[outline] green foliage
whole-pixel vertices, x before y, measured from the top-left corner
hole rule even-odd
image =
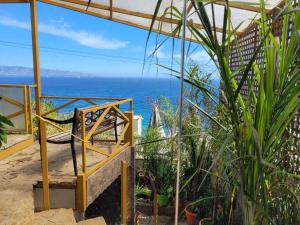
[[[158,129],[154,128],[148,128],[145,133],[144,137],[142,139],[142,143],[146,143],[140,148],[139,153],[143,158],[143,167],[146,174],[154,177],[157,190],[158,193],[171,197],[174,193],[175,179],[176,175],[176,167],[174,161],[174,156],[173,152],[169,150],[164,142],[159,142],[156,140],[161,139]]]
[[[141,198],[145,197],[150,198],[151,194],[151,190],[148,188],[144,186],[142,186],[138,184],[135,187],[135,194],[136,198]]]
[[[188,181],[181,185],[181,196],[185,196],[188,201],[192,202],[198,199],[200,195],[204,197],[211,194],[211,177],[204,172],[208,170],[212,162],[210,145],[208,136],[202,132],[209,127],[210,121],[205,117],[199,117],[198,110],[185,103],[183,115],[183,138],[181,178]],[[157,128],[148,128],[142,140],[143,144],[141,154],[144,159],[144,167],[145,171],[159,178],[156,183],[159,187],[161,183],[169,183],[169,188],[164,187],[164,190],[170,190],[163,194],[174,194],[175,182],[175,157],[178,146],[178,141],[177,137],[178,129],[178,107],[173,105],[168,97],[159,97],[156,102],[162,122],[162,126],[169,136],[168,138],[162,138]],[[210,87],[211,81],[210,75],[202,72],[196,64],[190,63],[187,68],[188,76],[194,79],[198,85],[208,89],[202,91],[197,88],[187,86],[185,90],[185,95],[195,100],[204,107],[204,109],[212,114],[216,104],[212,98],[203,95],[214,87]],[[194,211],[201,211],[201,218],[209,216],[210,210],[211,201],[204,201],[199,205],[195,205],[191,206]],[[172,169],[169,173],[165,167]],[[161,193],[161,189],[157,192]],[[201,126],[206,128],[200,128]]]
[[[62,113],[54,112],[47,115],[47,117],[55,119],[62,120],[68,119],[73,116],[73,112],[67,113]],[[44,99],[41,103],[42,112],[44,113],[50,111],[56,107],[52,100],[48,99]],[[47,124],[46,129],[47,135],[52,135],[61,131],[56,128],[52,126]],[[35,130],[37,130],[38,124],[38,118],[34,117],[33,122],[34,131]],[[71,124],[67,124],[65,125],[59,125],[63,128],[67,130],[70,130],[72,125]],[[33,108],[35,108],[35,103],[33,103]]]
[[[3,144],[7,142],[7,134],[5,130],[3,129],[7,126],[14,126],[12,122],[7,118],[4,116],[0,114],[0,148],[1,148]]]
[[[281,37],[275,37],[273,25],[268,22],[264,0],[260,0],[260,19],[253,22],[258,23],[260,43],[254,51],[253,56],[246,60],[242,56],[238,42],[231,42],[236,36],[236,28],[232,26],[231,17],[232,12],[228,1],[224,1],[223,24],[223,32],[216,32],[216,17],[214,13],[210,15],[206,9],[210,8],[214,12],[214,5],[211,1],[191,0],[189,2],[194,12],[203,26],[201,30],[188,21],[187,26],[195,39],[200,41],[218,70],[222,84],[222,90],[220,104],[214,116],[202,109],[202,105],[196,102],[196,107],[215,124],[209,127],[210,138],[214,143],[213,158],[210,169],[206,174],[213,174],[213,184],[217,187],[216,191],[224,193],[227,197],[222,205],[224,212],[223,224],[230,224],[234,223],[246,225],[262,224],[295,225],[300,223],[299,198],[300,194],[299,189],[300,184],[299,167],[291,166],[297,164],[300,153],[294,150],[300,146],[290,145],[288,127],[300,105],[300,70],[299,47],[300,13],[298,2],[294,9],[291,1],[286,1],[284,9],[278,9],[278,14],[272,18],[275,25],[278,19],[283,25]],[[229,53],[233,43],[237,45],[241,66],[235,71],[231,71]],[[199,90],[207,92],[208,97],[214,95],[198,84],[193,77],[185,77],[186,82]],[[165,13],[178,18],[182,17],[180,10],[170,7]],[[243,98],[240,93],[243,85],[248,85],[249,95]],[[234,78],[238,75],[243,76],[239,84]],[[293,27],[292,33],[288,30],[292,23]],[[252,70],[255,76],[248,76]],[[221,224],[216,222],[218,218],[214,217],[214,223]],[[258,86],[258,92],[254,91]],[[158,9],[161,4],[157,4]],[[179,22],[178,27],[182,27]],[[162,46],[162,42],[157,46]],[[259,55],[262,59],[258,60]]]
[[[173,136],[175,135],[178,122],[177,110],[174,107],[171,102],[169,98],[164,96],[160,96],[157,101],[159,112],[161,117],[163,128],[167,131],[169,136]]]

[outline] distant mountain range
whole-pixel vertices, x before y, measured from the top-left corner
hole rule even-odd
[[[5,76],[32,76],[33,74],[33,68],[28,67],[14,66],[1,66],[0,64],[0,75]],[[60,77],[65,76],[63,77],[75,76],[79,77],[83,76],[87,77],[91,76],[95,76],[95,74],[89,73],[78,72],[59,70],[45,69],[41,68],[41,76],[45,76],[45,77],[49,76],[53,77],[58,76]]]

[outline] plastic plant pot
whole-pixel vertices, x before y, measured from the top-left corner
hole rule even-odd
[[[197,213],[192,212],[187,209],[189,208],[186,208],[184,209],[186,218],[188,225],[195,225],[195,221],[196,219]]]

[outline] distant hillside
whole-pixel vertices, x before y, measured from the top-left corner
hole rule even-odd
[[[32,76],[33,72],[33,69],[28,67],[8,66],[1,66],[0,64],[0,75],[9,76]],[[91,74],[87,73],[79,72],[68,71],[58,70],[45,69],[41,68],[41,76],[49,76],[53,77],[57,76],[61,77],[62,76],[68,77],[69,76],[95,76],[95,74]]]

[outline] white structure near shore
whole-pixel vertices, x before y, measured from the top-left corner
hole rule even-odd
[[[132,120],[134,120],[133,125],[134,133],[138,135],[140,138],[142,135],[142,123],[143,117],[140,115],[134,115],[134,119]]]

